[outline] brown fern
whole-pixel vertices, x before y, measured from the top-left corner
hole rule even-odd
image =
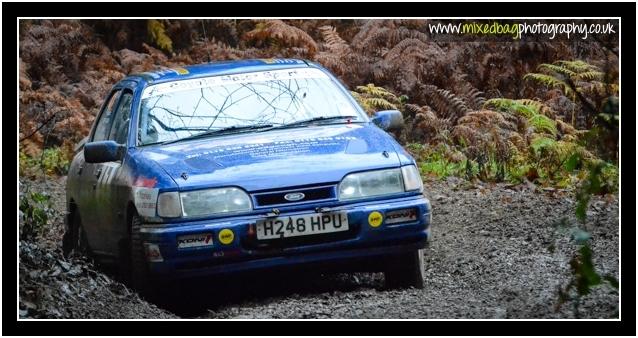
[[[209,58],[212,60],[235,60],[244,58],[248,56],[249,52],[245,50],[241,50],[234,48],[223,42],[213,39],[211,40],[206,40],[196,41],[192,47],[189,56],[196,62],[206,62]]]
[[[428,103],[436,110],[437,114],[440,118],[449,118],[454,125],[458,119],[459,119],[469,112],[470,110],[466,103],[459,97],[447,90],[439,88],[433,85],[422,85],[421,88],[428,99]]]
[[[304,31],[296,27],[287,24],[281,20],[267,20],[263,21],[259,21],[254,29],[244,34],[243,40],[252,40],[262,42],[269,40],[272,40],[290,46],[306,47],[308,51],[308,55],[312,56],[317,52],[318,47],[315,41]]]
[[[478,110],[482,109],[484,104],[486,100],[485,97],[485,93],[484,93],[473,86],[468,82],[464,82],[459,92],[459,95],[464,101],[470,109],[474,110]]]
[[[433,110],[428,106],[420,106],[413,104],[405,104],[406,113],[406,129],[409,130],[408,137],[413,138],[418,137],[414,140],[420,142],[435,143],[444,142],[444,136],[450,128],[450,121],[448,120],[438,118]]]
[[[427,47],[425,43],[417,39],[409,38],[401,41],[384,55],[384,58],[389,61],[395,60],[400,57],[402,62],[416,62],[420,59],[426,58],[424,51]]]
[[[389,34],[390,28],[386,27],[390,20],[368,20],[361,28],[357,34],[353,37],[351,45],[358,50],[370,52],[377,52],[380,50],[380,46],[385,44],[385,40],[387,40],[387,35]]]
[[[346,75],[350,69],[349,65],[342,61],[341,57],[330,52],[320,52],[315,55],[314,60],[318,62],[338,75]]]
[[[31,89],[32,83],[27,73],[27,63],[23,62],[21,58],[19,58],[19,84],[20,90],[24,90]]]
[[[328,25],[319,27],[319,30],[325,42],[325,45],[330,52],[341,56],[351,51],[350,47],[347,42],[340,37],[336,30],[336,28]]]
[[[416,39],[422,41],[427,41],[427,35],[415,29],[411,29],[404,24],[408,23],[403,20],[370,20],[361,27],[360,31],[356,34],[352,40],[352,46],[357,49],[363,51],[368,51],[380,52],[384,46],[387,48],[396,45],[406,39]],[[414,25],[409,25],[413,27]]]
[[[525,138],[516,131],[517,126],[502,113],[488,110],[481,110],[471,112],[459,119],[452,132],[453,139],[461,148],[468,158],[477,162],[479,166],[479,175],[485,175],[482,169],[483,165],[491,158],[497,161],[499,168],[496,179],[500,180],[504,179],[504,168],[514,153],[525,148],[526,144]]]

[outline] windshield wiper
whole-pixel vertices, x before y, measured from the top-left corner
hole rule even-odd
[[[312,123],[314,122],[340,120],[346,119],[353,120],[358,118],[358,116],[350,115],[340,115],[336,116],[321,116],[297,121],[286,124],[275,126],[272,124],[261,124],[238,126],[234,126],[226,127],[214,130],[205,131],[205,132],[173,140],[170,140],[158,143],[162,145],[170,144],[178,142],[196,139],[216,135],[220,135],[241,132],[252,130],[259,130],[263,131],[277,129],[292,128]]]
[[[274,126],[271,124],[256,124],[254,125],[231,126],[218,129],[212,130],[178,139],[161,142],[161,145],[164,145],[183,141],[190,140],[216,135],[230,134],[234,133],[247,131],[251,130],[268,129],[272,128]]]
[[[272,129],[283,129],[291,127],[295,127],[304,125],[309,124],[314,122],[325,121],[341,120],[345,119],[352,120],[359,118],[353,115],[340,115],[338,116],[322,116],[306,119],[301,120],[285,124],[271,128]]]

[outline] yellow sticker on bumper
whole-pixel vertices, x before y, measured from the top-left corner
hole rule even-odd
[[[369,225],[372,227],[378,227],[382,224],[383,220],[383,216],[380,212],[376,211],[375,211],[371,213],[370,212],[368,219]]]
[[[228,229],[224,229],[220,231],[218,235],[219,240],[221,243],[226,245],[232,243],[234,239],[234,234],[232,230]]]

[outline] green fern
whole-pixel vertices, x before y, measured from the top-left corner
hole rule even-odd
[[[534,138],[531,143],[530,146],[533,151],[538,154],[541,150],[546,149],[550,149],[555,147],[557,142],[552,138],[551,138],[544,136],[541,136]]]
[[[373,97],[366,97],[356,92],[351,92],[356,101],[361,105],[364,110],[370,113],[378,109],[398,109],[396,105],[383,98]]]
[[[172,41],[166,33],[165,26],[161,21],[152,19],[147,21],[147,31],[149,35],[151,41],[160,48],[165,51],[172,53],[173,51]]]
[[[561,74],[566,76],[570,78],[574,77],[578,75],[578,73],[566,67],[560,66],[561,65],[549,64],[541,64],[536,68],[540,71],[553,72]]]
[[[598,81],[589,81],[589,86],[585,87],[578,88],[578,91],[582,93],[589,93],[605,95],[616,94],[619,92],[619,86],[616,84],[606,83]]]
[[[356,89],[358,92],[367,94],[375,97],[384,98],[393,102],[399,102],[398,97],[384,88],[375,86],[374,84],[369,84],[365,86],[357,86]]]
[[[551,176],[554,176],[562,170],[564,170],[563,174],[569,175],[578,166],[585,163],[589,163],[591,156],[584,148],[573,142],[562,141],[557,141],[553,138],[541,135],[537,135],[532,140],[530,144],[531,152],[540,166],[540,169]]]
[[[363,102],[363,98],[358,92],[354,91],[350,91],[350,93],[359,104],[363,106],[364,100]]]
[[[600,69],[593,65],[587,63],[581,60],[574,60],[570,61],[566,60],[561,60],[554,62],[554,64],[570,70],[576,73],[582,73],[592,71],[597,71]]]
[[[500,111],[505,112],[515,113],[517,115],[521,115],[526,118],[530,118],[539,113],[536,107],[530,105],[522,104],[520,100],[516,100],[501,98],[496,98],[485,101],[484,108],[491,107],[495,108]]]
[[[529,73],[524,76],[524,80],[532,80],[550,88],[556,88],[561,89],[566,96],[575,101],[575,95],[574,90],[582,93],[586,91],[583,86],[586,86],[588,82],[598,82],[604,80],[605,74],[596,66],[592,65],[580,60],[566,61],[568,60],[560,60],[550,64],[541,64],[536,68],[542,73]],[[593,90],[599,89],[597,85]]]
[[[383,98],[378,98],[374,97],[372,98],[366,98],[365,101],[367,105],[373,107],[373,108],[388,109],[397,109],[397,106]]]
[[[542,102],[531,99],[520,99],[516,101],[523,105],[533,108],[536,112],[542,114],[551,118],[553,118],[556,116],[556,112],[550,107]]]
[[[370,106],[366,99],[359,93],[354,91],[350,91],[351,94],[357,102],[366,112],[370,113],[374,110],[372,106]]]
[[[592,81],[596,80],[599,81],[603,79],[605,75],[603,72],[597,71],[589,71],[581,73],[580,73],[575,76],[576,79],[582,81]]]
[[[538,73],[528,73],[522,78],[525,80],[530,80],[544,85],[550,88],[557,88],[562,90],[565,94],[567,96],[573,99],[574,97],[574,93],[572,89],[566,82],[562,81],[551,75],[544,74]]]
[[[526,118],[530,118],[537,114],[542,114],[551,118],[555,117],[556,114],[552,108],[539,101],[528,99],[520,99],[516,100],[503,98],[496,98],[485,101],[483,108],[494,108],[500,111],[514,113],[525,117]]]
[[[485,109],[491,107],[491,108],[495,108],[502,111],[508,111],[512,105],[516,103],[516,100],[504,98],[494,98],[488,100],[483,104],[483,108]]]
[[[399,98],[394,94],[384,88],[375,86],[374,84],[369,84],[365,86],[357,86],[355,91],[350,92],[360,105],[369,113],[373,112],[380,109],[400,109],[399,107],[403,105],[403,101],[408,100],[403,97]]]
[[[528,119],[528,121],[534,128],[538,132],[543,132],[548,133],[554,136],[557,134],[556,122],[546,116],[539,114],[537,114]]]

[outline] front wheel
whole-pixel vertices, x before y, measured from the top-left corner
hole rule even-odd
[[[73,251],[83,254],[88,255],[90,254],[90,250],[86,236],[78,210],[72,211],[70,222],[63,236],[63,241],[62,246],[64,255],[67,256]]]
[[[385,284],[387,288],[415,287],[416,288],[421,289],[425,287],[424,279],[425,275],[424,260],[424,251],[422,248],[395,258],[389,263],[384,272],[385,280]]]
[[[135,213],[131,218],[129,226],[130,231],[128,237],[121,250],[120,255],[122,273],[125,280],[129,282],[131,287],[142,293],[150,293],[148,264],[146,260],[145,249],[142,242],[140,230],[141,226],[141,218]]]

